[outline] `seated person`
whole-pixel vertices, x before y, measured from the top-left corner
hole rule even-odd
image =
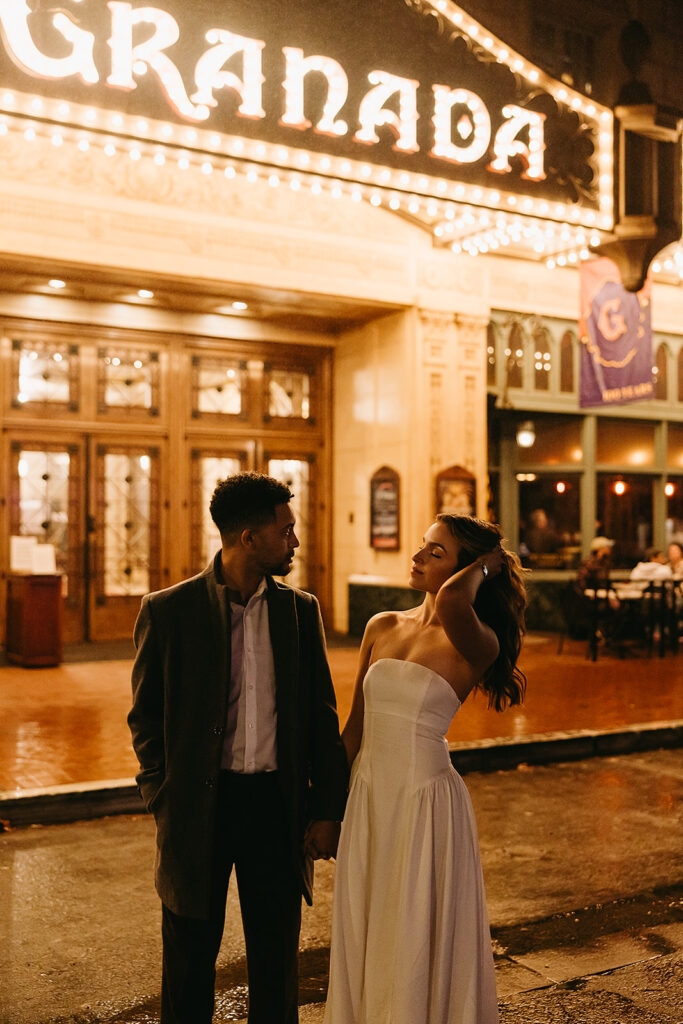
[[[679,577],[683,577],[683,548],[680,543],[676,541],[672,541],[668,547],[668,562],[674,576]]]
[[[607,591],[608,602],[611,608],[615,609],[619,607],[619,601],[611,587],[610,573],[611,567],[611,552],[615,541],[599,535],[591,543],[589,556],[583,560],[578,570],[574,585],[576,590],[582,594],[587,590],[597,591],[601,589]]]
[[[655,547],[649,547],[645,553],[645,560],[637,563],[630,573],[630,579],[636,581],[644,581],[649,582],[655,580],[670,579],[673,575],[672,568],[667,562],[666,556],[662,550]]]

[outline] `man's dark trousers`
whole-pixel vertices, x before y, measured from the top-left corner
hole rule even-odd
[[[298,984],[297,957],[301,917],[301,890],[291,860],[291,851],[281,788],[277,771],[245,775],[222,771],[220,777],[210,919],[180,917],[162,905],[163,967],[161,1024],[210,1024],[214,1008],[215,964],[223,934],[228,883],[233,864],[236,872],[245,937],[249,985],[249,1024],[298,1024]]]

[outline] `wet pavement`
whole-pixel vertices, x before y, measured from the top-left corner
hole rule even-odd
[[[30,669],[0,665],[0,794],[105,781],[131,782],[137,768],[125,719],[130,705],[130,657],[113,660],[68,662],[55,668]],[[455,718],[447,738],[458,748],[475,744],[520,741],[560,733],[630,729],[645,724],[683,722],[683,653],[665,658],[630,657],[623,660],[603,653],[595,664],[585,659],[586,643],[565,641],[563,653],[557,654],[557,636],[528,635],[520,662],[529,679],[525,705],[496,715],[478,693],[469,698]],[[329,654],[342,723],[350,706],[357,656],[356,645],[331,639]],[[131,645],[122,645],[127,655]]]
[[[683,1019],[683,870],[680,854],[683,753],[677,749],[466,776],[478,822],[496,960],[502,1024],[679,1024]],[[145,1024],[157,1021],[160,961],[159,906],[152,887],[153,824],[146,816],[125,816],[65,825],[19,829],[0,835],[0,1022],[10,1024]],[[301,964],[302,1024],[321,1023],[327,968],[333,864],[321,864],[317,873],[315,907],[304,911]],[[216,1024],[243,1019],[245,1012],[245,967],[235,888],[229,896],[228,922],[219,961]]]

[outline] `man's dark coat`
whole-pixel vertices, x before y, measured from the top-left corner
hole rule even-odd
[[[157,826],[156,887],[163,903],[177,915],[207,918],[218,786],[227,705],[230,659],[230,636],[212,562],[201,574],[170,588],[144,597],[135,629],[137,654],[133,671],[133,706],[128,718],[140,767],[137,782],[146,807],[154,814]],[[292,861],[308,904],[312,898],[313,864],[302,851],[303,833],[310,820],[342,820],[348,777],[346,759],[340,739],[335,699],[327,661],[319,605],[312,595],[267,578],[267,603],[276,685],[278,767],[289,820]]]

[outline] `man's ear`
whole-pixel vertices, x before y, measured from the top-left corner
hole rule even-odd
[[[243,529],[240,535],[240,542],[243,548],[250,549],[253,545],[255,534],[253,528],[248,527]]]

